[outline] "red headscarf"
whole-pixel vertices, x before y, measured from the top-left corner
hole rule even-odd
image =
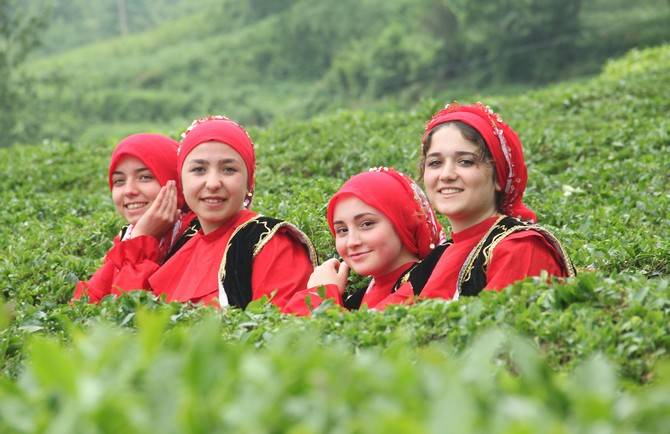
[[[253,193],[254,185],[255,158],[254,145],[250,137],[244,128],[234,121],[224,116],[219,115],[215,115],[195,120],[187,130],[182,135],[182,140],[179,148],[177,169],[180,174],[187,155],[196,147],[201,144],[206,142],[213,141],[220,142],[229,146],[235,150],[242,158],[247,170],[247,187],[250,193]]]
[[[424,146],[429,135],[437,126],[452,121],[460,121],[472,127],[480,133],[493,157],[495,165],[498,185],[503,188],[504,196],[502,210],[505,214],[525,220],[533,222],[537,220],[535,213],[525,205],[522,201],[527,181],[527,172],[521,142],[516,132],[503,121],[497,113],[480,103],[469,105],[461,105],[453,102],[435,114],[427,124],[422,139]]]
[[[124,156],[130,156],[134,157],[142,161],[156,178],[162,187],[170,180],[178,181],[178,173],[176,169],[178,143],[174,140],[162,135],[156,134],[134,134],[125,138],[117,145],[112,154],[109,166],[108,177],[110,191],[113,187],[112,174]],[[178,190],[178,205],[181,209],[184,203],[183,194]]]
[[[335,207],[340,200],[349,196],[354,196],[360,200],[384,214],[391,222],[403,245],[413,254],[422,259],[440,242],[444,235],[426,196],[417,184],[405,175],[393,169],[383,167],[371,169],[350,178],[333,196],[328,203],[327,220],[332,234],[335,235],[333,220]]]

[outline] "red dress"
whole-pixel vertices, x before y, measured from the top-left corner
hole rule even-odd
[[[241,210],[237,215],[211,233],[205,235],[201,230],[194,236],[156,272],[148,279],[153,292],[158,295],[165,294],[168,301],[192,302],[213,304],[219,296],[219,268],[228,243],[237,227],[256,216],[256,212]],[[283,307],[298,289],[304,288],[313,269],[313,265],[306,248],[290,235],[279,231],[267,242],[253,259],[251,280],[252,300],[266,296],[270,297],[273,304]]]
[[[362,300],[361,305],[367,305],[369,309],[375,308],[391,294],[397,282],[404,273],[416,263],[410,262],[401,266],[389,273],[379,276],[374,276]],[[311,313],[310,304],[312,309],[320,305],[323,300],[318,293],[318,288],[314,287],[300,291],[295,294],[282,310],[285,313],[290,313],[302,316],[306,316]],[[325,297],[333,299],[339,306],[345,306],[342,297],[336,284],[323,285],[326,288]],[[305,299],[309,298],[309,305]]]
[[[567,274],[560,256],[544,236],[532,229],[513,233],[505,238],[493,249],[490,262],[486,270],[486,285],[484,290],[501,290],[515,281],[522,280],[529,276],[538,276],[543,269],[553,276],[565,277]],[[459,273],[467,257],[497,220],[499,216],[494,216],[482,222],[457,233],[452,233],[453,244],[446,249],[439,260],[419,296],[423,298],[437,298],[449,300],[454,298]],[[390,304],[406,303],[412,300],[414,296],[413,289],[409,283],[405,283],[399,289],[377,305],[376,309],[381,309]]]
[[[118,236],[114,238],[112,248],[107,252],[103,264],[91,277],[88,281],[79,281],[76,288],[72,299],[76,301],[87,294],[90,303],[96,303],[109,294],[119,295],[123,292],[135,290],[149,289],[148,279],[159,267],[173,241],[181,237],[195,217],[194,213],[187,213],[176,225],[173,233],[168,234],[160,241],[152,236],[142,236],[123,240]]]

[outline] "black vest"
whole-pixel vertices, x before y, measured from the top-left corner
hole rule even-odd
[[[219,301],[222,306],[229,305],[244,309],[252,299],[252,287],[251,283],[253,259],[278,231],[282,230],[304,245],[314,266],[318,264],[316,251],[308,237],[295,226],[287,222],[269,217],[257,216],[238,226],[227,244],[218,272],[219,288]]]
[[[483,290],[487,283],[486,276],[487,267],[490,262],[493,250],[504,238],[513,233],[525,230],[533,230],[541,234],[552,246],[561,258],[564,270],[569,277],[575,276],[576,271],[573,265],[558,239],[546,229],[538,225],[527,223],[509,216],[501,216],[469,254],[460,270],[457,282],[457,290],[454,299],[460,296],[476,296]],[[411,283],[415,296],[420,294],[442,255],[453,242],[449,239],[432,250],[430,254],[402,275],[395,284],[394,291],[407,281]],[[348,309],[359,309],[366,289],[362,289],[346,297],[344,303]]]
[[[175,241],[171,248],[167,254],[163,262],[167,262],[168,259],[172,256],[191,238],[198,233],[201,228],[201,224],[197,218],[193,218],[193,219],[187,227],[179,237]]]
[[[473,249],[464,262],[458,276],[457,283],[457,291],[454,298],[461,296],[476,296],[483,290],[487,283],[486,277],[487,267],[490,262],[494,248],[504,239],[508,236],[519,231],[532,230],[542,235],[550,244],[561,259],[561,265],[568,277],[575,277],[576,271],[569,257],[558,239],[546,229],[538,225],[525,222],[509,216],[501,216]],[[435,248],[410,274],[408,278],[412,285],[415,295],[419,295],[425,285],[440,257],[453,242],[449,240]]]

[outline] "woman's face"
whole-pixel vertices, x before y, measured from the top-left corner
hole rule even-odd
[[[479,151],[477,146],[464,138],[458,128],[452,125],[447,125],[438,129],[432,136],[431,144],[426,154],[424,166],[424,183],[428,197],[435,210],[447,217],[454,232],[458,232],[482,221],[496,213],[495,198],[495,193],[499,188],[493,178],[493,169],[490,163],[480,161]]]
[[[333,222],[335,233],[336,250],[346,263],[357,273],[365,276],[387,274],[405,263],[417,260],[403,245],[390,220],[382,213],[355,197],[346,197],[337,202],[333,215]]]
[[[247,192],[247,171],[243,159],[233,148],[220,142],[211,141],[200,144],[187,155],[182,168],[181,177],[186,203],[199,219],[204,233],[207,234],[215,230],[237,214],[243,207],[243,201]]]
[[[127,156],[122,158],[112,173],[112,200],[119,214],[130,224],[135,224],[148,208],[161,190],[161,185],[150,170],[146,166],[142,161],[135,157]]]

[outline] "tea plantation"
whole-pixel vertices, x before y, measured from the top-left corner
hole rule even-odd
[[[117,136],[103,143],[43,143],[0,150],[0,432],[91,433],[210,432],[457,433],[663,433],[670,427],[670,45],[631,53],[608,64],[597,78],[549,87],[519,96],[475,98],[490,104],[520,133],[529,165],[528,204],[561,239],[581,274],[564,285],[531,278],[501,292],[451,303],[432,301],[381,312],[343,312],[324,304],[309,319],[282,316],[270,305],[257,301],[245,312],[165,303],[141,292],[93,306],[69,302],[76,281],[93,273],[122,223],[113,212],[106,183],[107,160]],[[426,119],[445,102],[432,100],[400,112],[343,111],[300,122],[280,121],[263,130],[250,129],[258,150],[256,210],[288,220],[302,227],[315,243],[322,259],[335,253],[324,219],[326,200],[347,177],[371,166],[387,165],[415,175],[419,140]]]

